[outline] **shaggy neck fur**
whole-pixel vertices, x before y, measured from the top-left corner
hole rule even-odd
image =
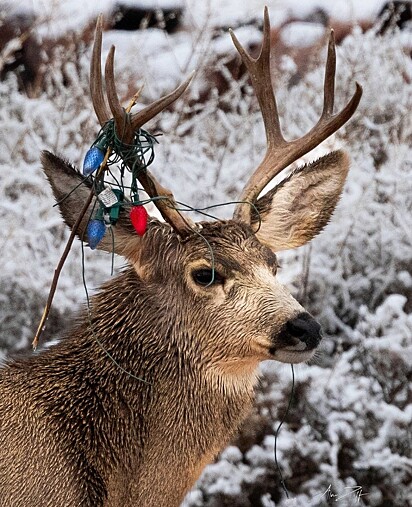
[[[199,337],[191,336],[176,309],[163,307],[165,299],[141,281],[130,267],[116,279],[107,284],[92,300],[90,317],[86,311],[70,336],[29,362],[17,362],[9,366],[9,370],[21,370],[21,379],[30,378],[32,402],[48,415],[48,423],[44,431],[51,434],[64,459],[68,460],[74,473],[74,494],[86,499],[84,505],[146,505],[178,505],[203,468],[227,443],[244,417],[250,405],[254,376],[243,378],[237,383],[235,374],[224,377],[224,373],[202,347]],[[119,366],[134,376],[127,375]]]

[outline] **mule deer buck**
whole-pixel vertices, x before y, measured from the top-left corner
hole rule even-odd
[[[337,114],[333,114],[335,59],[333,33],[330,38],[326,68],[323,111],[317,124],[299,140],[287,141],[282,137],[270,73],[269,16],[265,9],[262,50],[256,61],[247,54],[232,32],[232,39],[250,74],[264,120],[268,147],[265,157],[244,188],[232,220],[194,223],[177,211],[173,195],[146,170],[140,181],[151,197],[161,195],[169,198],[155,201],[166,222],[150,218],[145,236],[136,235],[124,211],[114,229],[116,253],[127,258],[129,266],[92,298],[90,316],[85,312],[63,340],[33,357],[8,362],[0,372],[0,507],[140,506],[145,507],[178,506],[205,467],[229,441],[251,408],[259,361],[270,359],[293,364],[311,359],[321,339],[320,326],[276,279],[276,252],[305,244],[324,228],[336,206],[350,165],[346,154],[337,150],[294,172],[273,189],[258,197],[268,182],[299,157],[308,152],[341,127],[354,114],[362,93],[359,84],[350,102]],[[107,97],[103,93],[101,70],[101,21],[97,25],[91,68],[91,94],[97,117],[102,125],[113,117],[118,130],[128,142],[137,130],[182,94],[189,82],[135,114],[126,112],[119,103],[114,84],[114,47],[108,55],[105,74]],[[65,161],[45,151],[41,159],[65,221],[71,228],[90,192],[91,181],[79,185],[83,177]],[[103,238],[98,248],[111,252],[111,238]],[[88,213],[78,227],[78,237],[84,238]],[[112,356],[111,361],[100,346]],[[67,196],[68,189],[77,189]]]

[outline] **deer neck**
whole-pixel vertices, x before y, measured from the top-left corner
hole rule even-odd
[[[249,409],[252,398],[252,381],[236,382],[236,372],[219,365],[214,365],[195,344],[196,340],[164,314],[161,299],[154,297],[132,270],[128,269],[92,299],[90,315],[86,311],[83,318],[68,337],[27,363],[12,366],[20,370],[23,383],[29,368],[31,373],[33,404],[42,406],[48,415],[47,432],[51,437],[64,435],[64,439],[58,438],[58,446],[69,463],[77,463],[87,478],[85,483],[89,489],[106,488],[110,502],[106,505],[144,505],[162,507],[161,498],[172,499],[166,505],[178,504],[199,475],[204,466],[228,443]],[[130,500],[125,500],[124,494],[130,495]]]
[[[196,452],[200,453],[210,447],[210,440],[227,440],[236,429],[250,406],[253,393],[255,365],[250,365],[250,372],[240,374],[234,365],[213,363],[199,347],[197,351],[193,337],[185,334],[176,322],[165,314],[160,297],[153,296],[131,267],[103,288],[101,292],[92,299],[90,312],[85,313],[81,322],[71,339],[62,342],[62,349],[77,357],[68,359],[73,364],[79,363],[80,374],[93,379],[95,393],[107,402],[107,410],[114,409],[123,415],[124,421],[117,421],[122,427],[123,439],[130,428],[130,439],[137,438],[139,442],[139,449],[166,445],[164,428],[174,429],[170,433],[171,441],[181,438],[181,433],[185,434],[185,443],[180,442],[183,452],[189,453],[189,447],[198,447]],[[137,436],[135,427],[140,428]],[[103,412],[103,419],[109,420]]]

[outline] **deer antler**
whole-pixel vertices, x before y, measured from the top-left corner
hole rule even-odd
[[[113,117],[117,134],[125,144],[129,144],[132,140],[136,131],[151,119],[181,96],[191,82],[194,73],[190,74],[187,79],[172,92],[149,105],[139,112],[134,114],[127,113],[121,105],[116,90],[114,75],[114,58],[115,46],[111,47],[105,64],[105,77],[107,100],[104,95],[103,90],[101,63],[102,29],[103,21],[101,14],[97,20],[90,71],[90,91],[95,112],[100,124],[104,124]],[[176,208],[176,204],[172,192],[162,186],[147,169],[138,174],[138,180],[150,198],[155,198],[161,196],[166,198],[153,201],[163,217],[172,227],[175,231],[184,236],[191,232],[194,226],[193,222],[179,213]]]
[[[254,203],[265,186],[279,173],[297,159],[310,151],[335,132],[349,120],[354,113],[359,103],[362,93],[362,88],[356,81],[356,91],[348,103],[338,114],[333,114],[336,59],[334,33],[331,29],[325,72],[324,87],[324,103],[322,113],[317,123],[309,132],[299,139],[287,142],[284,138],[281,131],[275,96],[271,82],[270,67],[270,24],[267,6],[265,7],[264,16],[263,42],[260,54],[257,59],[251,57],[239,42],[232,30],[230,33],[234,44],[242,59],[249,73],[260,107],[265,127],[267,142],[267,151],[264,158],[243,189],[237,206],[234,213],[234,219],[250,223],[251,219],[251,206],[245,203]]]

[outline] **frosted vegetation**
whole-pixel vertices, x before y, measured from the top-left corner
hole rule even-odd
[[[337,505],[406,506],[412,502],[412,389],[412,212],[412,65],[403,50],[405,34],[396,33],[381,37],[356,31],[338,48],[337,107],[349,100],[356,79],[364,86],[364,96],[353,120],[322,148],[342,147],[351,153],[352,167],[342,199],[328,228],[307,247],[281,255],[281,277],[303,304],[322,324],[326,336],[314,363],[295,367],[295,397],[277,442],[278,458],[292,500],[286,500],[274,459],[274,434],[287,407],[292,384],[291,366],[269,362],[263,365],[255,410],[235,441],[206,470],[184,503],[185,507],[321,506],[333,503],[326,490],[341,497]],[[52,276],[68,234],[53,203],[51,192],[39,166],[39,154],[44,148],[63,155],[78,166],[99,131],[88,97],[89,46],[74,37],[69,49],[56,46],[47,68],[45,89],[29,99],[11,73],[0,85],[0,156],[1,170],[0,189],[1,253],[0,288],[0,347],[5,351],[27,349],[41,314]],[[256,101],[246,79],[230,84],[227,93],[212,92],[207,102],[195,104],[213,67],[227,73],[218,57],[227,39],[212,40],[211,33],[203,28],[188,35],[165,36],[157,30],[148,30],[142,50],[150,65],[136,65],[118,35],[121,95],[128,96],[139,80],[147,83],[142,100],[147,101],[170,89],[189,69],[200,67],[190,93],[151,127],[153,132],[163,132],[152,169],[163,183],[173,188],[177,199],[198,207],[234,200],[251,171],[263,156],[265,138]],[[323,61],[314,61],[310,71],[296,85],[294,61],[284,58],[276,83],[282,126],[288,139],[301,135],[315,123],[322,106]],[[57,335],[85,299],[81,278],[80,246],[76,244],[65,266],[48,327],[48,337]],[[86,251],[86,276],[91,289],[110,276],[110,255]],[[166,43],[180,65],[159,63],[147,53],[157,46],[160,60]],[[230,216],[230,206],[215,209],[217,216]],[[363,487],[361,499],[347,488]],[[156,77],[156,66],[167,71]],[[141,46],[138,34],[132,44]],[[244,37],[256,37],[253,29]]]

